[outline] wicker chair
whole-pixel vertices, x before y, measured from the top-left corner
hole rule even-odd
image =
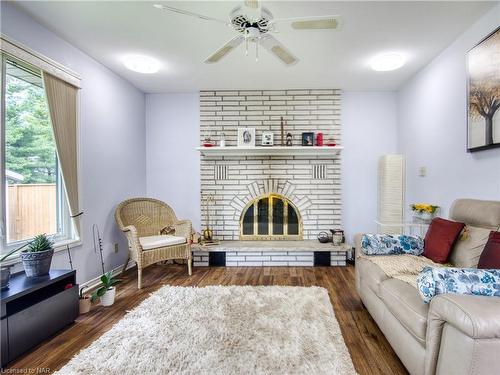
[[[192,226],[189,220],[178,221],[171,207],[159,200],[147,198],[135,198],[124,201],[117,206],[115,213],[115,218],[119,228],[125,233],[129,246],[129,257],[125,265],[125,268],[130,258],[136,262],[138,270],[138,289],[142,288],[142,270],[152,264],[162,261],[173,259],[187,259],[188,275],[192,274],[191,236]],[[169,225],[175,229],[174,236],[159,236],[161,230]]]

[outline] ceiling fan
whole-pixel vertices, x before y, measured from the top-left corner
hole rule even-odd
[[[293,30],[318,30],[335,29],[339,27],[340,17],[335,15],[329,16],[320,16],[293,18],[274,18],[272,13],[265,7],[261,6],[261,1],[257,0],[245,0],[242,6],[238,6],[231,11],[227,21],[184,10],[161,4],[154,4],[155,8],[176,13],[199,18],[207,21],[211,21],[221,23],[231,27],[236,31],[237,35],[226,43],[206,59],[204,62],[209,64],[218,62],[242,43],[245,43],[245,54],[248,54],[248,47],[250,42],[256,44],[256,60],[258,60],[260,46],[266,49],[276,57],[283,63],[288,66],[296,64],[299,60],[282,44],[274,37],[273,33],[279,33],[278,24],[289,24]]]

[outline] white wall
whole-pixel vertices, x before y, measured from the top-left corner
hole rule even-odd
[[[396,153],[397,149],[397,119],[396,94],[392,92],[343,92],[342,117],[343,149],[342,182],[343,208],[343,221],[348,240],[357,232],[375,232],[377,228],[374,222],[377,218],[378,161],[381,155]]]
[[[99,254],[94,254],[91,228],[94,223],[98,224],[102,234],[105,253],[106,268],[111,269],[124,263],[128,251],[124,237],[117,229],[114,218],[114,209],[117,203],[126,198],[145,194],[145,167],[144,94],[114,73],[42,26],[8,2],[1,2],[1,32],[15,40],[47,56],[77,72],[82,76],[80,137],[81,159],[81,191],[82,209],[85,213],[82,220],[83,236],[83,246],[72,249],[73,261],[76,268],[78,281],[83,282],[98,276],[101,272]],[[66,252],[60,252],[55,255],[52,268],[69,268]],[[113,250],[114,243],[119,243],[119,253],[115,254]]]
[[[177,94],[148,94],[146,99],[147,159],[147,194],[170,203],[176,211],[179,217],[192,219],[196,229],[200,229],[199,186],[199,154],[194,150],[198,145],[197,141],[199,134],[199,104],[198,93],[181,93]],[[377,215],[377,164],[379,156],[397,151],[396,100],[395,92],[344,92],[342,100],[342,137],[345,148],[342,155],[343,161],[343,182],[342,186],[343,202],[343,225],[349,238],[358,231],[374,231],[376,227],[374,221]]]
[[[198,146],[200,117],[199,112],[199,92],[194,93],[164,94],[146,94],[146,155],[147,195],[164,201],[170,204],[180,219],[191,219],[196,230],[200,231],[200,160],[199,153],[195,150]]]
[[[436,204],[443,207],[442,214],[446,215],[453,200],[462,197],[500,200],[500,148],[473,153],[466,153],[466,64],[465,55],[467,51],[499,25],[500,17],[500,5],[494,8],[480,19],[426,67],[410,80],[400,91],[398,97],[399,149],[407,155],[407,203],[423,201]],[[427,169],[427,177],[418,177],[418,169],[424,165]]]

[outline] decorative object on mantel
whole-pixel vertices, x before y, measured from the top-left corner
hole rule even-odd
[[[324,133],[321,132],[317,133],[316,138],[316,145],[319,146],[323,146],[324,144],[323,138],[323,134]]]
[[[429,204],[421,203],[410,204],[410,208],[413,212],[413,222],[418,223],[426,224],[430,223],[435,216],[439,209],[439,206]]]
[[[284,121],[282,116],[280,119],[281,141],[281,146],[285,146],[285,140],[284,125]]]
[[[335,147],[336,145],[336,143],[334,139],[332,138],[331,138],[326,142],[326,146],[331,147]]]
[[[210,136],[208,136],[203,140],[202,145],[204,147],[211,147],[215,146],[215,142],[212,140]]]
[[[274,134],[271,132],[263,132],[262,135],[262,146],[273,146],[274,144]]]
[[[21,258],[26,275],[29,278],[42,276],[48,274],[50,269],[52,259],[54,251],[53,246],[54,241],[45,234],[39,234],[29,244],[27,249],[21,252]]]
[[[302,135],[302,146],[314,146],[314,132],[303,132]]]
[[[292,135],[289,131],[286,136],[286,146],[291,147],[289,146],[293,146],[292,141]]]
[[[224,147],[226,146],[225,133],[222,133],[221,135],[220,144],[219,142],[219,147],[223,148]]]
[[[500,27],[499,27],[483,39],[467,53],[468,102],[467,115],[467,150],[471,152],[483,150],[495,147],[500,147],[500,138],[494,136],[498,133],[499,122],[494,120],[500,112],[500,61],[498,53],[500,49]]]
[[[238,141],[237,143],[238,147],[255,147],[255,128],[238,128]]]

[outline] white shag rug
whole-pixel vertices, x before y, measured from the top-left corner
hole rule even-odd
[[[242,286],[212,286],[201,288],[164,286],[131,311],[120,321],[88,347],[80,352],[57,373],[61,375],[84,374],[118,374],[122,375],[143,374],[209,374],[226,375],[249,374],[318,374],[339,375],[356,374],[348,351],[346,347],[326,290],[318,287]]]

